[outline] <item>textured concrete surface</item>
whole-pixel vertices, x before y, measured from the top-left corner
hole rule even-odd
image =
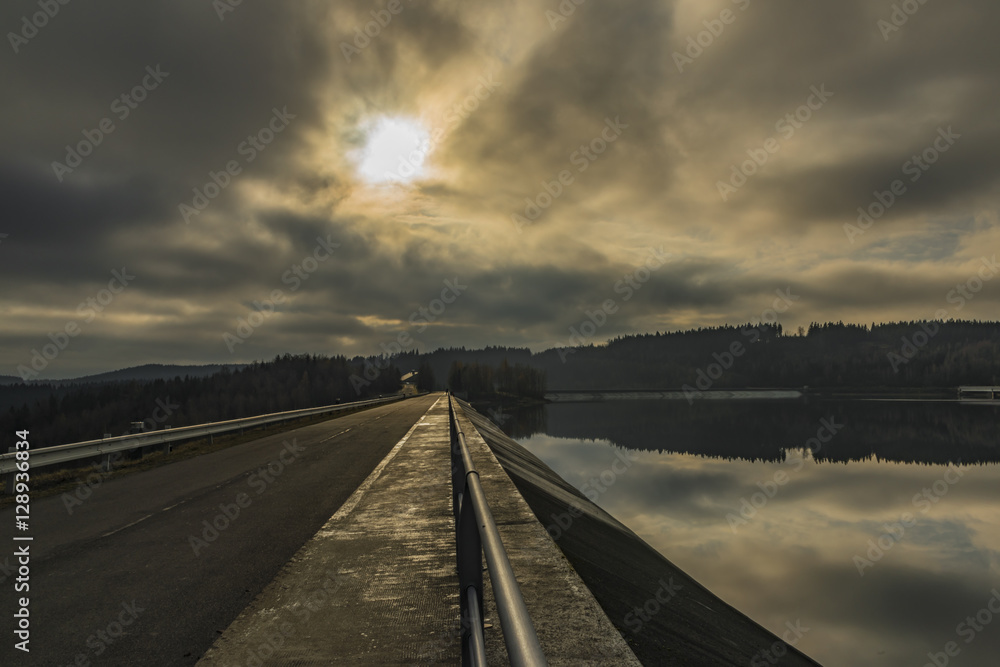
[[[466,406],[465,411],[538,519],[533,524],[551,526],[557,542],[545,535],[550,545],[557,545],[644,665],[675,665],[715,667],[721,665],[760,665],[811,666],[818,664],[715,596],[564,480],[530,452],[509,438],[490,420]]]
[[[358,489],[216,641],[199,665],[351,665],[456,664],[461,661],[457,634],[459,610],[451,494],[447,399],[441,396],[400,441]]]
[[[217,640],[199,665],[347,665],[460,664],[458,585],[455,564],[454,520],[452,516],[447,398],[442,396],[403,438],[361,486]],[[631,650],[531,511],[472,424],[460,416],[483,486],[550,665],[640,665]],[[485,582],[486,639],[490,665],[508,664],[501,630],[487,574]]]
[[[549,665],[641,665],[589,590],[535,516],[475,427],[462,412],[472,409],[463,404],[459,418],[485,493]],[[485,634],[489,665],[504,665],[508,663],[488,573],[484,573],[484,614],[493,625]]]

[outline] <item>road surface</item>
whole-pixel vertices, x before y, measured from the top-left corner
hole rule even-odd
[[[0,602],[4,620],[0,660],[1,665],[193,665],[243,608],[271,581],[290,558],[322,526],[434,402],[435,396],[406,400],[275,435],[155,469],[103,482],[84,503],[68,508],[60,495],[39,500],[31,505],[30,592],[15,593],[14,550],[25,543],[13,543],[14,509],[0,511]],[[30,654],[15,649],[14,614],[18,596],[30,597]]]

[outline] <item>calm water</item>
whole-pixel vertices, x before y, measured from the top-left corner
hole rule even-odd
[[[796,646],[826,666],[931,665],[931,652],[939,665],[1000,665],[1000,612],[1000,581],[1000,407],[941,401],[719,401],[625,400],[553,404],[530,410],[489,413],[507,432],[703,585],[768,629],[780,634],[789,622],[808,629]],[[629,469],[615,464],[617,448],[625,448],[635,462]]]

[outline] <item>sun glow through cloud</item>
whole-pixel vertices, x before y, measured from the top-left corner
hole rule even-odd
[[[0,162],[7,216],[0,220],[0,272],[12,286],[1,294],[0,375],[12,376],[77,315],[74,306],[102,289],[116,261],[143,273],[108,309],[176,314],[170,326],[137,322],[136,330],[93,324],[44,369],[42,380],[118,369],[126,353],[147,361],[250,362],[290,351],[376,355],[393,325],[430,300],[446,274],[478,285],[443,317],[464,328],[426,327],[419,349],[513,345],[540,350],[561,346],[583,310],[620,296],[613,287],[662,245],[675,256],[588,341],[596,345],[623,335],[749,322],[771,306],[777,288],[800,298],[779,319],[788,333],[815,322],[913,321],[945,308],[960,318],[993,319],[1000,310],[1000,279],[992,279],[957,311],[948,291],[971,280],[1000,246],[1000,125],[997,121],[1000,4],[993,0],[929,4],[897,31],[885,3],[818,3],[813,9],[789,11],[793,3],[665,0],[584,3],[551,25],[534,2],[427,3],[396,15],[376,35],[367,3],[241,3],[239,31],[216,31],[189,45],[174,37],[200,25],[178,2],[134,3],[134,17],[94,2],[74,21],[53,20],[0,64],[15,97],[33,102],[0,107],[4,150]],[[218,338],[265,296],[327,236],[344,249],[314,273],[280,326],[264,326],[232,352]],[[914,182],[903,164],[930,151],[948,128],[962,137]],[[859,236],[858,207],[868,210],[897,179],[907,190]],[[750,177],[739,171],[765,144],[780,147]],[[162,62],[165,79],[154,89],[139,63]],[[21,26],[23,9],[8,1],[6,25]],[[267,124],[274,108],[290,120],[280,134]],[[136,41],[129,19],[141,16],[150,38]],[[734,13],[721,36],[714,31],[724,5]],[[829,98],[819,110],[808,105],[825,83]],[[115,123],[113,137],[95,126],[105,114]],[[718,186],[747,180],[724,201]],[[197,304],[193,312],[179,311],[175,300]]]
[[[425,128],[416,120],[405,118],[392,118],[386,117],[377,121],[370,133],[366,144],[361,152],[361,157],[358,167],[359,174],[369,183],[409,182],[424,175],[423,165],[430,148],[429,136]]]

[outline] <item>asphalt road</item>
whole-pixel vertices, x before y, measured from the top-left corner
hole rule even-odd
[[[69,511],[60,495],[40,500],[31,505],[30,593],[14,593],[15,548],[13,507],[0,511],[0,613],[3,619],[0,665],[193,665],[245,606],[265,587],[299,548],[314,535],[435,400],[436,396],[406,400],[254,441],[156,469],[102,483],[86,501]],[[14,621],[17,597],[30,596],[30,654],[15,649]],[[206,528],[205,520],[222,530]]]

